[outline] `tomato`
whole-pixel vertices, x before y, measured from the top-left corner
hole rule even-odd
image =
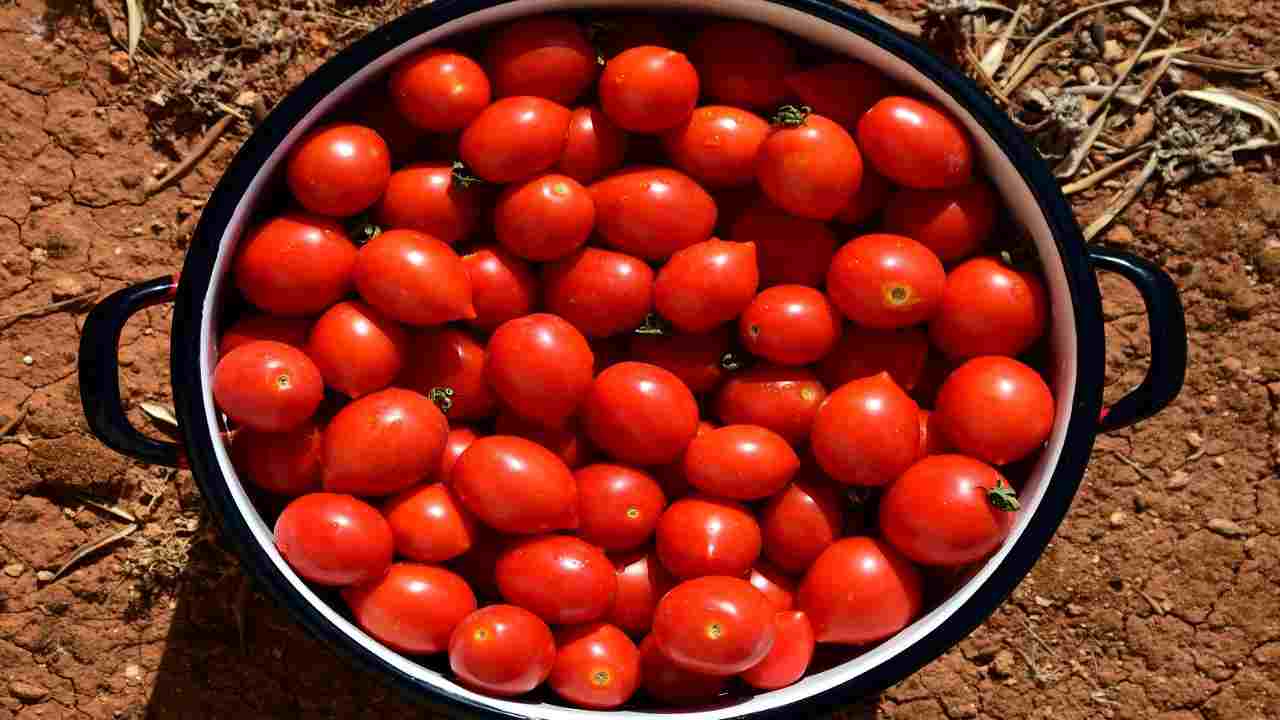
[[[999,200],[989,185],[981,180],[960,187],[937,190],[902,189],[892,195],[885,210],[884,227],[887,232],[908,236],[929,248],[945,263],[958,262],[978,252],[988,239],[995,224]]]
[[[564,428],[549,428],[505,410],[498,415],[495,425],[495,433],[501,435],[510,435],[522,438],[538,444],[554,453],[571,469],[584,466],[592,461],[595,453],[589,441],[577,422],[570,421]]]
[[[740,108],[721,105],[713,105],[696,108],[688,119],[662,134],[663,145],[673,164],[707,187],[716,188],[749,185],[755,180],[755,163],[760,147],[770,132],[769,124],[758,116]]]
[[[936,351],[931,347],[920,378],[910,393],[922,407],[933,407],[936,402],[936,396],[942,385],[953,370],[964,362],[964,358],[955,358]]]
[[[594,358],[586,339],[574,326],[558,316],[541,313],[511,320],[498,327],[490,338],[487,348],[485,375],[490,385],[507,406],[523,417],[549,427],[563,425],[586,397],[592,386]]]
[[[449,640],[449,662],[451,670],[464,684],[491,695],[514,696],[529,692],[539,686],[550,674],[556,658],[555,639],[546,623],[525,609],[510,605],[497,604],[485,607],[471,613],[458,624]]]
[[[751,687],[762,690],[774,690],[793,684],[803,676],[813,658],[815,647],[815,640],[813,630],[806,614],[801,611],[776,612],[774,622],[776,639],[772,648],[763,660],[738,675]]]
[[[490,599],[500,599],[495,573],[496,564],[501,555],[514,540],[511,536],[499,534],[480,525],[472,549],[450,562],[450,566],[464,578],[479,597]]]
[[[256,313],[243,315],[222,333],[219,344],[219,357],[225,356],[231,350],[254,341],[268,340],[278,342],[301,349],[305,346],[312,322],[307,318],[289,317],[268,314]]]
[[[743,312],[739,320],[739,336],[744,346],[749,352],[779,365],[795,366],[813,363],[828,354],[835,345],[841,330],[841,323],[834,307],[820,290],[800,285],[779,285],[763,290]]]
[[[420,151],[426,139],[426,134],[411,122],[395,108],[386,83],[374,82],[358,90],[344,101],[342,108],[334,114],[338,117],[347,119],[370,128],[383,138],[391,154],[393,167],[401,165]]]
[[[865,223],[883,210],[889,202],[894,190],[893,186],[882,176],[869,166],[864,165],[862,181],[843,209],[837,213],[834,219],[839,222],[852,225]],[[910,236],[910,233],[898,233]]]
[[[530,261],[548,261],[565,257],[584,244],[590,236],[595,223],[596,211],[588,190],[571,177],[557,174],[547,174],[507,188],[498,199],[494,209],[494,232],[499,243],[511,253]]]
[[[803,573],[823,551],[842,536],[846,524],[845,499],[841,491],[833,484],[817,474],[802,472],[795,481],[781,492],[771,497],[758,513],[764,544],[764,555],[785,572]]]
[[[582,183],[588,183],[622,165],[628,146],[627,134],[615,125],[598,106],[577,107],[572,111],[564,149],[556,170]]]
[[[674,374],[694,393],[703,393],[711,391],[718,385],[726,373],[724,362],[732,343],[728,327],[720,327],[708,333],[692,335],[678,334],[633,334],[629,340],[629,353],[634,360],[658,366]]]
[[[606,620],[633,634],[640,635],[649,632],[658,600],[675,585],[675,581],[661,563],[652,549],[620,555],[614,558],[617,582],[617,594]]]
[[[583,539],[608,551],[630,550],[648,542],[666,505],[665,495],[656,480],[649,474],[633,468],[611,464],[595,464],[578,469],[574,474],[579,496],[579,534]]]
[[[284,432],[300,427],[314,414],[323,397],[323,380],[319,369],[303,352],[291,346],[271,341],[256,341],[238,347],[218,361],[213,374],[212,391],[217,405],[232,421],[249,428],[265,432]]]
[[[693,490],[689,484],[684,471],[684,452],[679,458],[671,463],[653,468],[653,474],[662,487],[669,503],[692,494]],[[695,440],[718,426],[700,419],[695,436]]]
[[[785,83],[792,93],[815,112],[828,117],[852,131],[862,116],[881,99],[893,92],[893,84],[886,75],[868,65],[859,62],[843,61],[816,66],[792,72],[786,76]]]
[[[596,377],[583,404],[582,417],[587,433],[595,445],[618,461],[638,465],[656,465],[670,462],[679,457],[696,434],[699,414],[697,403],[690,390],[675,375],[657,366],[634,362],[624,362],[606,369]]]
[[[630,332],[642,324],[653,307],[654,271],[639,258],[612,251],[588,247],[580,249],[566,258],[544,266],[542,272],[545,305],[548,311],[565,318],[589,338],[606,337]]]
[[[355,288],[366,302],[396,320],[413,325],[433,325],[455,320],[476,318],[476,310],[472,301],[472,285],[465,266],[451,247],[437,238],[412,230],[391,230],[382,233],[361,248],[354,271]]]
[[[890,329],[906,327],[927,321],[937,312],[941,304],[946,282],[946,273],[938,257],[922,244],[903,236],[884,234],[872,234],[858,237],[841,248],[835,255],[827,276],[827,289],[832,301],[845,316],[860,326],[876,329]]]
[[[598,181],[589,188],[596,210],[596,229],[605,244],[623,252],[651,260],[663,260],[678,250],[708,239],[716,222],[716,205],[710,195],[688,176],[672,169],[642,166],[632,166]]]
[[[470,428],[464,426],[452,425],[446,439],[445,449],[442,454],[438,473],[434,478],[439,482],[447,484],[450,482],[452,469],[458,458],[479,436]]]
[[[1048,321],[1048,304],[1043,281],[1033,273],[1012,269],[994,258],[978,257],[967,261],[956,267],[948,274],[941,306],[929,329],[930,339],[942,351],[954,357],[965,358],[983,355],[1018,355],[1032,346],[1045,332]]]
[[[835,543],[822,553],[806,573],[797,595],[797,606],[809,617],[816,642],[855,645],[864,645],[884,640],[904,628],[918,616],[922,609],[922,580],[918,570],[886,542],[868,537],[847,537]]]
[[[641,642],[641,684],[646,693],[658,701],[675,706],[687,706],[709,704],[724,692],[728,683],[728,677],[694,672],[676,665],[659,649],[653,635],[649,635]]]
[[[461,555],[469,550],[475,542],[478,531],[475,521],[446,485],[438,482],[414,487],[392,497],[383,505],[383,512],[391,528],[398,554],[415,561],[434,563],[443,562]]]
[[[342,590],[342,595],[359,626],[384,644],[397,651],[412,654],[427,654],[447,651],[453,630],[477,608],[476,597],[463,578],[445,568],[417,563],[395,563],[382,578]]]
[[[387,229],[407,229],[419,231],[454,246],[469,237],[477,224],[481,210],[477,191],[461,186],[455,179],[451,165],[434,163],[415,163],[392,173],[383,196],[373,210],[373,216],[377,223]]]
[[[537,303],[539,291],[537,279],[533,271],[525,261],[495,245],[477,247],[470,253],[461,258],[470,280],[475,317],[468,320],[469,324],[483,331],[491,331],[505,322],[528,314]]]
[[[655,614],[652,634],[659,649],[677,665],[696,672],[718,675],[732,675],[752,667],[766,656],[774,644],[776,630],[772,620],[776,611],[766,596],[746,581],[738,577],[708,576],[685,581],[674,588],[659,601]]]
[[[678,42],[668,18],[654,14],[635,13],[631,14],[593,14],[592,18],[593,34],[591,39],[601,57],[608,61],[627,49],[643,46],[672,47]]]
[[[784,118],[761,146],[757,160],[757,179],[763,191],[775,205],[793,215],[819,220],[830,220],[846,206],[860,185],[863,170],[860,152],[848,132],[830,119],[816,114],[804,115],[802,110],[790,115],[780,111]]]
[[[363,397],[350,403],[337,413],[325,429],[323,483],[326,490],[364,495],[387,495],[409,488],[430,477],[438,470],[448,433],[447,421],[436,405],[428,398],[405,389],[389,388]]]
[[[987,356],[970,360],[953,372],[944,383],[937,398],[936,421],[945,438],[957,451],[996,465],[1003,465],[1027,457],[1046,441],[1053,427],[1055,402],[1050,388],[1035,370],[1015,359],[999,356]]]
[[[498,402],[484,377],[485,347],[465,331],[446,327],[420,331],[411,335],[398,385],[427,396],[435,389],[450,388],[454,393],[448,397],[450,406],[446,414],[451,422],[479,420],[494,415]]]
[[[663,566],[674,576],[683,579],[712,575],[744,576],[759,558],[762,541],[760,527],[746,506],[737,502],[700,496],[693,496],[678,500],[670,505],[660,518],[656,533],[656,549]]]
[[[921,450],[921,458],[929,456],[945,454],[952,450],[938,425],[938,418],[929,410],[921,409],[920,414]]]
[[[750,584],[766,596],[775,609],[779,611],[792,609],[796,582],[777,568],[761,558],[751,570],[748,577]]]
[[[732,226],[730,237],[733,241],[754,243],[758,262],[760,287],[765,288],[777,285],[791,284],[818,287],[825,281],[827,270],[838,245],[837,237],[824,222],[789,215],[761,199],[743,211]]]
[[[660,270],[653,288],[655,305],[659,313],[681,331],[688,333],[705,333],[731,320],[742,312],[754,299],[758,285],[758,273],[755,248],[752,243],[727,242],[712,238],[677,251]]]
[[[498,435],[476,439],[455,463],[451,475],[451,486],[464,506],[488,526],[501,532],[517,534],[533,534],[562,529],[571,529],[577,526],[577,491],[571,471],[560,458],[546,448],[519,437]]]
[[[622,52],[608,61],[600,78],[598,89],[601,106],[610,119],[625,131],[655,133],[674,127],[687,119],[695,107],[699,93],[699,75],[686,56],[673,50],[652,46],[639,46]]]
[[[280,495],[297,496],[320,489],[322,448],[322,429],[311,419],[292,430],[284,432],[262,432],[244,427],[235,433],[232,446],[235,464],[242,477],[246,476],[256,487]]]
[[[383,516],[373,507],[351,496],[327,493],[310,493],[291,501],[277,519],[274,529],[276,547],[289,565],[304,579],[321,585],[340,586],[380,579],[391,564],[393,551],[392,534]]]
[[[342,227],[328,218],[298,213],[290,213],[267,221],[253,229],[241,243],[234,265],[235,285],[250,303],[267,312],[288,316],[317,314],[343,297],[351,290],[357,249],[347,238]]]
[[[387,387],[392,384],[403,367],[408,347],[408,335],[400,325],[369,305],[356,301],[344,301],[334,305],[315,322],[305,350],[315,363],[327,385],[352,398],[357,398]]]
[[[468,168],[482,179],[497,183],[511,183],[529,179],[558,163],[563,150],[571,112],[564,106],[542,98],[527,96],[518,96],[497,100],[482,111],[463,131],[459,145],[460,156]]]
[[[966,185],[972,178],[973,154],[972,144],[964,127],[944,109],[935,104],[907,97],[892,96],[880,100],[858,120],[857,133],[858,143],[871,165],[881,174],[893,182],[906,187],[921,189],[939,189]]]
[[[727,425],[737,424],[761,426],[777,434],[793,445],[803,443],[807,437],[818,409],[827,396],[827,390],[808,369],[761,365],[732,375],[719,390],[715,404],[715,411],[720,420]]]
[[[711,23],[701,30],[693,40],[690,52],[704,86],[705,95],[727,105],[763,108],[775,106],[789,94],[785,78],[795,64],[795,52],[784,37],[773,29],[750,22],[729,20]]]
[[[616,593],[617,582],[613,565],[600,549],[578,538],[561,535],[545,535],[524,540],[512,545],[500,556],[495,569],[496,579],[503,598],[534,613],[550,624],[577,624],[600,619],[609,611]]]
[[[479,64],[463,54],[443,48],[428,48],[398,63],[392,70],[388,86],[392,101],[401,114],[421,129],[438,133],[443,133],[461,130],[474,120],[490,103],[491,87],[489,79]]]
[[[853,380],[888,372],[893,381],[906,391],[914,389],[923,376],[929,355],[929,344],[926,332],[920,328],[905,328],[894,330],[872,330],[853,325],[845,328],[844,333],[833,349],[817,367],[817,375],[828,388],[837,388]]]
[[[770,430],[756,425],[728,425],[709,432],[691,442],[685,455],[685,477],[692,486],[710,495],[738,500],[755,500],[774,494],[786,486],[799,468],[799,458],[784,438]]]
[[[564,17],[540,16],[516,20],[497,31],[490,41],[485,57],[485,63],[491,75],[495,96],[537,96],[562,104],[568,104],[578,97],[594,80],[597,72],[596,54],[577,23]]]
[[[391,173],[390,152],[384,140],[374,131],[364,126],[347,123],[335,123],[317,128],[304,136],[290,153],[286,168],[287,183],[295,199],[308,211],[329,216],[344,217],[356,214],[372,206],[383,193]]]
[[[618,627],[604,623],[595,623],[584,626],[564,629],[557,639],[557,656],[548,683],[558,695],[576,706],[593,709],[613,709],[626,703],[639,687],[641,658],[640,652],[633,641]]]
[[[851,381],[830,394],[819,410],[810,434],[811,449],[820,467],[833,478],[845,485],[882,486],[892,481],[918,459],[920,450],[918,405],[894,383],[888,374],[883,372],[872,377]]]

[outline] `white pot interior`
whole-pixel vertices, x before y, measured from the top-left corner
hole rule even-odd
[[[1033,239],[1041,258],[1056,259],[1059,255],[1047,223],[1018,172],[972,116],[921,73],[873,43],[838,26],[791,8],[757,0],[649,0],[642,2],[599,0],[518,0],[482,10],[422,34],[371,63],[310,110],[260,169],[223,235],[203,309],[200,366],[208,432],[215,438],[222,438],[209,381],[215,363],[220,306],[238,239],[255,210],[257,199],[298,138],[365,83],[387,71],[399,58],[457,33],[531,14],[599,8],[697,11],[763,23],[874,66],[904,85],[945,105],[966,124],[976,142],[980,162],[1014,216]],[[1045,451],[1022,489],[1022,509],[1008,541],[951,597],[889,640],[843,664],[808,677],[785,689],[731,700],[722,705],[697,710],[652,712],[626,711],[609,713],[614,718],[658,718],[676,715],[689,720],[715,720],[780,707],[838,686],[889,660],[946,621],[996,569],[1018,537],[1034,521],[1053,469],[1058,463],[1074,398],[1076,374],[1076,328],[1063,264],[1051,260],[1043,267],[1051,300],[1052,356],[1056,366],[1046,369],[1057,400],[1055,426]],[[272,531],[253,504],[231,462],[226,442],[215,440],[216,457],[238,509],[249,523],[255,541],[294,588],[340,631],[397,668],[427,684],[516,715],[560,720],[604,716],[599,713],[545,703],[496,699],[470,692],[440,673],[387,649],[322,601],[289,567],[274,548]]]

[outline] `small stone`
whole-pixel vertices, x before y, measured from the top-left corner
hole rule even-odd
[[[1099,78],[1097,71],[1090,65],[1082,65],[1077,71],[1077,78],[1083,83],[1089,85],[1095,84],[1098,82]]]
[[[158,179],[164,176],[168,172],[169,164],[164,162],[159,162],[154,164],[151,170],[151,174],[154,178]]]
[[[65,300],[83,295],[86,291],[84,284],[77,279],[71,276],[62,276],[55,279],[51,293],[53,301],[60,301]]]
[[[51,571],[46,570],[42,570],[37,572],[36,577],[39,582],[50,582],[55,578],[55,574]]]
[[[1181,489],[1189,485],[1191,479],[1189,474],[1182,470],[1176,470],[1169,479],[1166,487],[1171,490],[1176,490]]]
[[[253,107],[260,97],[258,93],[251,90],[244,90],[235,97],[234,104],[240,107],[249,108]]]
[[[1175,87],[1182,87],[1186,82],[1186,73],[1182,70],[1175,67],[1170,67],[1166,74],[1171,84]]]
[[[1116,511],[1110,514],[1108,521],[1112,528],[1117,528],[1121,527],[1127,522],[1127,515],[1121,511]]]
[[[1132,244],[1135,238],[1133,232],[1128,226],[1121,224],[1117,224],[1109,230],[1105,238],[1107,243],[1118,246],[1127,246]]]
[[[121,83],[127,80],[131,72],[131,64],[129,58],[128,53],[123,51],[115,51],[110,54],[108,63],[110,71],[110,78],[112,82]]]
[[[48,254],[44,247],[36,247],[31,250],[29,256],[32,264],[41,264],[48,260]]]
[[[1247,530],[1235,522],[1221,518],[1213,518],[1207,524],[1207,528],[1214,533],[1227,537],[1241,537],[1248,534]]]
[[[125,666],[124,674],[127,679],[132,682],[140,682],[143,677],[143,672],[141,666],[131,663]]]
[[[1151,506],[1144,494],[1140,493],[1135,494],[1133,499],[1134,509],[1136,513],[1143,513]]]
[[[34,360],[33,356],[29,355],[24,355],[21,359],[24,365],[30,366],[34,364]]]
[[[1007,678],[1012,676],[1016,666],[1016,660],[1014,655],[1010,650],[1004,649],[996,653],[991,670],[993,677],[1000,678]]]
[[[1227,459],[1223,456],[1220,455],[1213,457],[1212,462],[1213,465],[1218,468],[1222,468],[1226,467],[1227,463]]]
[[[1070,602],[1066,607],[1067,614],[1071,617],[1077,617],[1081,616],[1085,613],[1085,609],[1079,605]]]
[[[1228,356],[1221,361],[1221,365],[1223,369],[1232,374],[1240,372],[1244,366],[1243,362],[1239,358],[1232,356]]]
[[[1122,45],[1116,39],[1109,39],[1104,43],[1103,52],[1103,59],[1108,62],[1116,62],[1125,58],[1125,51]]]
[[[1280,73],[1273,69],[1263,73],[1261,77],[1273,90],[1280,91]]]
[[[1266,279],[1276,279],[1280,278],[1280,245],[1274,245],[1270,244],[1258,252],[1254,259],[1254,264],[1260,276]]]
[[[9,688],[10,695],[22,702],[28,704],[37,703],[43,700],[48,696],[49,692],[46,688],[32,683],[19,680],[15,680],[10,683]]]
[[[24,565],[20,563],[11,563],[4,566],[3,572],[10,577],[14,577],[15,578],[21,576],[26,569]]]
[[[1183,436],[1188,445],[1193,449],[1199,449],[1203,447],[1204,439],[1198,432],[1190,431]]]
[[[1054,605],[1053,601],[1049,599],[1039,595],[1035,595],[1033,599],[1036,605],[1043,608],[1048,608]]]

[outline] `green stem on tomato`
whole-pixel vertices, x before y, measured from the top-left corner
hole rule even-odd
[[[803,125],[812,111],[810,107],[805,105],[784,105],[778,109],[771,119],[772,124],[787,127],[797,127]]]
[[[453,403],[452,397],[455,393],[451,387],[444,386],[433,388],[428,392],[428,397],[440,410],[443,414],[447,415],[452,407]]]
[[[468,188],[474,185],[486,183],[483,179],[473,174],[463,161],[459,160],[455,160],[452,164],[452,180],[459,188]]]
[[[742,356],[731,351],[723,354],[719,362],[720,367],[727,372],[737,372],[745,368],[746,364]]]
[[[652,312],[646,316],[644,322],[633,332],[640,335],[667,335],[671,334],[671,328],[669,323],[663,318],[656,313]]]
[[[361,213],[348,219],[345,223],[345,228],[350,239],[358,246],[362,246],[381,234],[382,228],[374,222],[368,213]]]
[[[1013,488],[1001,481],[995,487],[987,490],[987,496],[990,503],[997,509],[1006,512],[1014,512],[1020,510],[1020,503]]]

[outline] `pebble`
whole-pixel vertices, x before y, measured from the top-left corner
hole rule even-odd
[[[1280,91],[1280,73],[1273,69],[1265,72],[1261,76],[1264,82],[1265,82],[1274,90]]]
[[[110,79],[116,83],[122,83],[128,79],[131,71],[131,64],[129,58],[128,53],[123,51],[115,51],[110,54],[108,63],[110,71]]]
[[[1197,432],[1191,431],[1184,434],[1184,439],[1191,448],[1196,449],[1200,449],[1204,443],[1204,437]]]
[[[1016,660],[1014,655],[1010,650],[1004,649],[996,653],[992,666],[992,676],[999,678],[1008,678],[1012,675],[1016,666]]]
[[[51,571],[46,570],[38,571],[36,577],[39,582],[50,582],[55,578],[55,574]]]
[[[1122,527],[1127,522],[1127,516],[1124,512],[1116,511],[1109,516],[1109,523],[1114,528]]]
[[[1118,246],[1126,246],[1130,245],[1134,242],[1135,237],[1132,231],[1128,226],[1121,224],[1117,224],[1109,230],[1105,238],[1107,243]]]
[[[51,294],[53,301],[60,301],[83,295],[86,291],[83,283],[74,277],[64,275],[56,279],[53,284]]]
[[[1091,65],[1082,65],[1077,71],[1077,77],[1082,83],[1090,85],[1098,83],[1099,77],[1097,72]]]
[[[20,563],[11,563],[4,566],[3,572],[10,577],[14,577],[15,578],[21,576],[26,569],[24,565]]]
[[[1171,490],[1176,490],[1181,489],[1189,485],[1191,479],[1189,474],[1182,470],[1176,470],[1169,479],[1166,487]]]
[[[34,361],[33,356],[29,355],[23,355],[22,360],[23,364],[29,366],[33,365]]]
[[[1067,614],[1071,617],[1077,617],[1081,616],[1085,613],[1085,609],[1079,605],[1070,602],[1066,607]]]
[[[124,669],[124,675],[131,681],[136,682],[141,681],[143,674],[142,668],[138,664],[129,663]]]
[[[1271,279],[1280,278],[1280,246],[1268,246],[1259,251],[1254,259],[1254,263],[1260,275],[1265,279]]]
[[[1247,530],[1235,522],[1221,518],[1213,518],[1207,524],[1207,528],[1214,533],[1227,537],[1240,537],[1248,534]]]
[[[1117,41],[1113,39],[1109,39],[1104,43],[1103,52],[1103,59],[1108,62],[1116,62],[1125,58],[1125,51],[1122,45]]]
[[[9,688],[10,695],[22,702],[27,703],[36,703],[41,701],[47,697],[49,692],[46,688],[32,683],[19,680],[15,680],[10,683]]]
[[[1212,463],[1215,467],[1220,468],[1225,468],[1227,464],[1227,460],[1225,456],[1219,456],[1213,457]]]
[[[1033,599],[1036,605],[1044,608],[1048,608],[1053,606],[1055,602],[1049,599],[1039,595],[1035,595]]]

